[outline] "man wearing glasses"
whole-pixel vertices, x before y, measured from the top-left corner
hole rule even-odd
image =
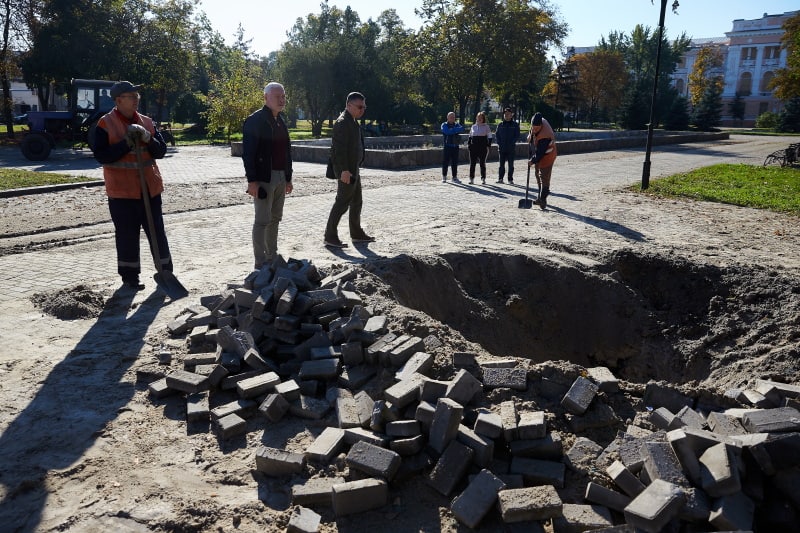
[[[151,118],[137,112],[141,85],[134,85],[128,81],[119,81],[110,88],[110,96],[114,99],[115,107],[98,121],[93,149],[96,160],[102,164],[110,214],[114,224],[118,272],[125,287],[137,291],[145,288],[139,281],[140,267],[139,241],[141,228],[145,229],[148,239],[156,238],[162,267],[167,271],[172,271],[173,267],[163,221],[161,195],[164,188],[162,178],[155,160],[164,157],[167,147]],[[144,174],[150,198],[144,200],[141,188],[136,153],[136,149],[140,150]],[[151,235],[146,221],[145,200],[151,207],[156,235]]]
[[[367,234],[361,226],[362,190],[359,169],[364,160],[365,152],[362,133],[358,121],[365,113],[366,107],[364,95],[358,92],[351,92],[346,98],[346,107],[334,124],[331,145],[331,159],[337,182],[337,192],[333,207],[330,212],[324,235],[324,244],[331,248],[343,248],[348,246],[338,238],[338,225],[343,215],[349,210],[349,223],[350,237],[353,243],[373,242],[375,239]]]

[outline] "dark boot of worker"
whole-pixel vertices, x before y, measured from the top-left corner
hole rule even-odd
[[[537,198],[536,204],[539,205],[542,210],[545,210],[547,206],[547,197],[549,194],[549,187],[543,187],[540,194],[538,200]]]

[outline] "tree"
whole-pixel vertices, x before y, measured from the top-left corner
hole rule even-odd
[[[231,67],[230,74],[222,79],[212,75],[212,84],[213,90],[209,93],[207,114],[209,133],[225,130],[228,142],[232,133],[242,131],[243,122],[249,114],[263,106],[263,91],[262,76],[241,50],[237,50],[234,56],[235,60]]]
[[[430,101],[444,101],[448,111],[455,108],[463,122],[469,103],[474,113],[478,111],[487,90],[501,94],[503,98],[522,99],[528,86],[534,85],[534,94],[538,93],[546,80],[541,74],[546,64],[546,51],[551,44],[559,45],[566,34],[566,26],[556,20],[554,11],[544,2],[537,7],[526,1],[518,0],[424,0],[422,9],[416,11],[426,22],[415,40],[418,53],[409,55],[409,69],[426,73],[426,95]]]
[[[689,103],[687,98],[680,95],[676,95],[669,110],[664,120],[664,127],[666,130],[677,131],[687,130],[690,122]]]
[[[0,0],[0,21],[2,21],[2,40],[0,44],[0,85],[2,92],[0,103],[0,113],[5,124],[8,137],[14,139],[13,122],[13,100],[11,94],[11,79],[19,74],[19,70],[12,53],[11,46],[19,29],[18,7],[12,0]]]
[[[284,44],[277,57],[277,71],[282,79],[291,80],[291,84],[287,84],[287,94],[292,101],[301,102],[312,127],[312,136],[321,137],[323,122],[330,119],[339,107],[343,106],[347,94],[352,90],[365,89],[374,73],[368,59],[373,54],[367,51],[361,30],[374,37],[375,33],[363,27],[357,14],[348,7],[343,11],[322,2],[320,15],[310,14],[303,20],[299,19],[289,34],[289,41]]]
[[[628,73],[628,83],[617,118],[618,122],[624,127],[632,129],[644,129],[649,121],[652,90],[656,67],[656,58],[658,46],[658,32],[653,33],[649,27],[637,25],[630,35],[620,32],[613,32],[600,40],[597,50],[617,51],[622,54]],[[672,76],[680,59],[689,47],[690,39],[683,33],[670,43],[666,35],[662,35],[662,51],[659,72],[658,86],[654,117],[656,124],[671,106],[677,93],[669,90]],[[677,7],[673,1],[673,10]]]
[[[719,83],[712,83],[708,85],[702,98],[694,109],[692,117],[692,123],[699,129],[703,131],[708,131],[719,125],[722,111],[722,96],[723,86],[721,82]]]
[[[722,83],[722,74],[723,58],[721,50],[715,46],[707,46],[701,48],[698,52],[692,71],[689,75],[689,87],[690,101],[692,106],[697,106],[706,95],[710,85]]]
[[[797,96],[790,99],[786,104],[779,116],[777,127],[778,131],[785,132],[791,132],[796,133],[800,132],[800,96]]]
[[[733,118],[739,121],[739,124],[741,124],[744,118],[745,110],[745,103],[741,93],[738,90],[735,95],[734,100],[730,102],[729,107],[729,112]]]
[[[800,13],[786,20],[783,26],[784,33],[781,39],[782,46],[787,52],[787,66],[777,71],[775,76],[771,81],[769,87],[774,89],[775,96],[783,100],[789,100],[793,98],[800,97]]]
[[[570,61],[575,62],[577,74],[577,107],[582,107],[586,112],[587,117],[590,123],[595,122],[603,109],[608,110],[616,109],[622,101],[628,77],[621,53],[607,50],[600,50],[596,52],[573,56]]]

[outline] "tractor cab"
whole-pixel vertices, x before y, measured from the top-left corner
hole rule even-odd
[[[117,82],[106,80],[72,79],[68,101],[69,109],[65,111],[42,111],[28,112],[27,117],[29,131],[22,140],[21,147],[24,156],[31,161],[46,160],[57,141],[70,141],[73,145],[86,143],[91,148],[93,144],[97,121],[115,106],[114,100],[110,95],[110,88]]]

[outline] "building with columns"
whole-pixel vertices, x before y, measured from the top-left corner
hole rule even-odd
[[[718,71],[724,78],[722,121],[722,126],[739,126],[752,127],[760,114],[769,111],[779,113],[783,108],[783,103],[774,96],[772,91],[768,86],[778,69],[786,67],[787,51],[781,48],[782,26],[787,19],[800,13],[800,10],[779,14],[764,14],[761,18],[752,20],[734,19],[732,25],[732,30],[721,37],[702,39],[693,39],[690,48],[681,60],[673,76],[673,84],[680,94],[689,98],[689,75],[692,71],[698,52],[702,48],[712,46],[719,48],[723,58],[723,66]],[[733,119],[730,109],[730,105],[736,97],[737,91],[744,102],[744,121]]]

